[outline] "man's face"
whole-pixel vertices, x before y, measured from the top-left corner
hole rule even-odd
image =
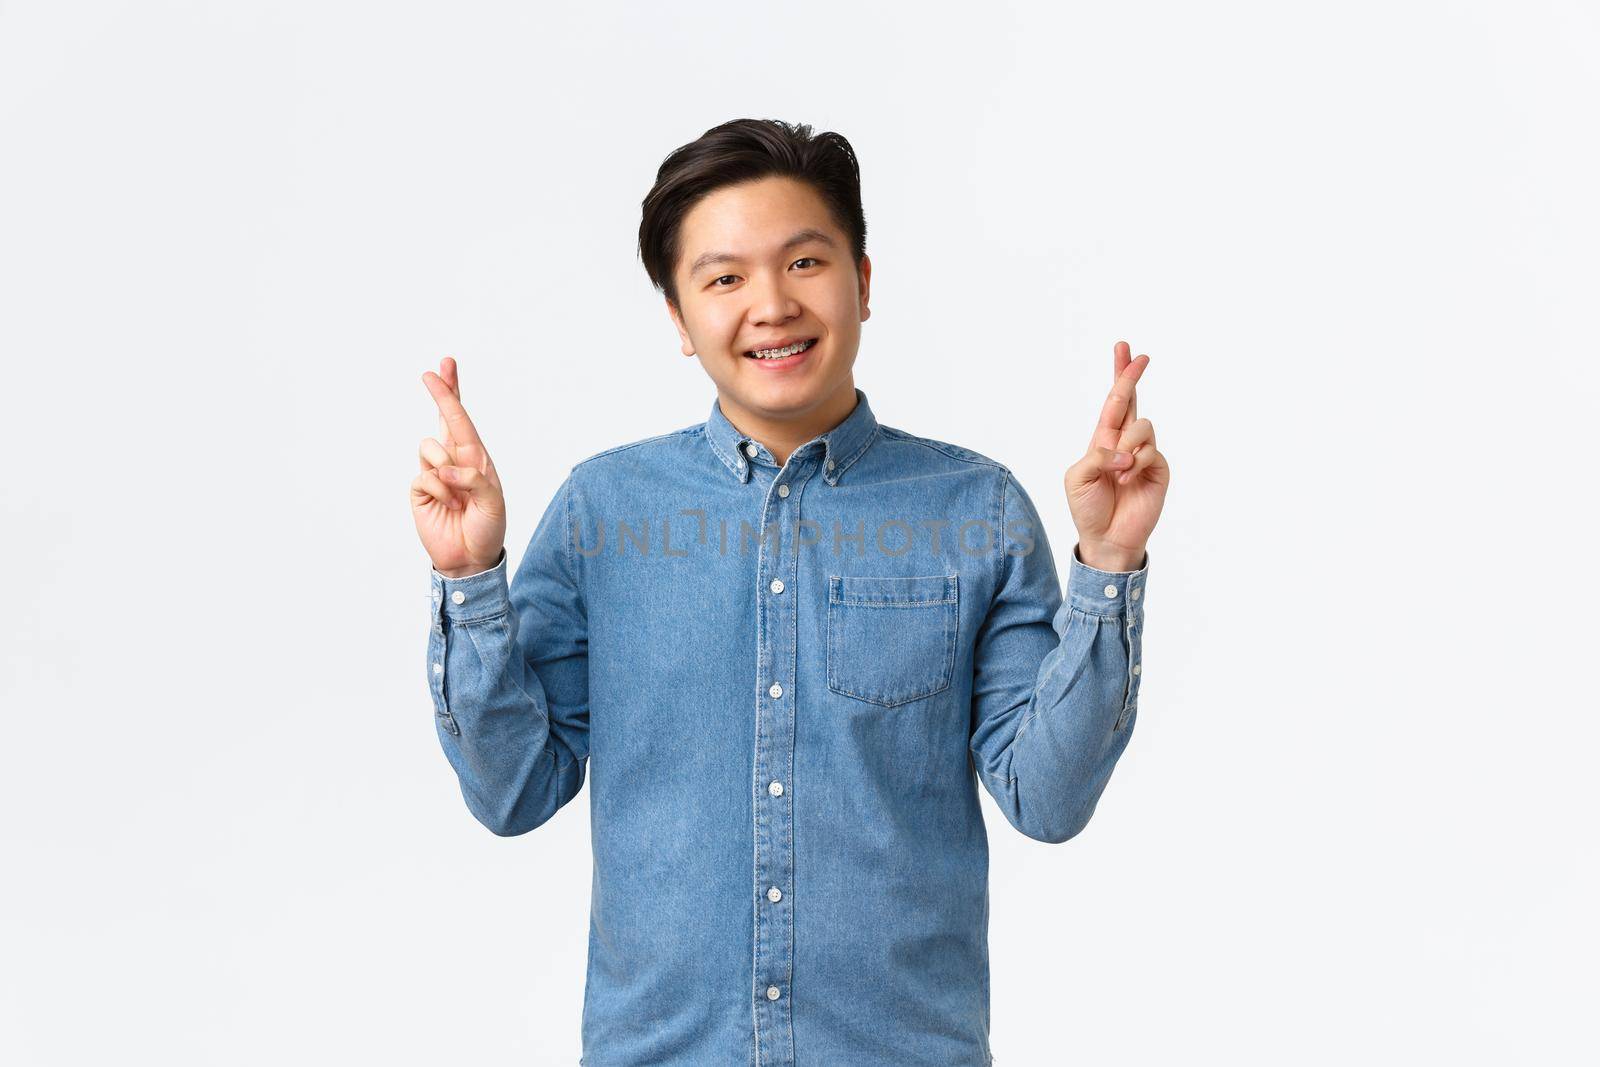
[[[859,346],[861,322],[866,321],[870,262],[865,256],[857,273],[846,234],[835,225],[823,200],[809,184],[782,176],[725,186],[705,197],[687,213],[680,231],[680,256],[674,270],[681,307],[667,306],[680,335],[684,356],[696,355],[724,398],[731,398],[735,406],[767,418],[794,417],[825,405],[843,391],[853,398],[852,370]],[[794,339],[816,342],[803,353],[783,359],[761,360],[746,354],[749,350]]]

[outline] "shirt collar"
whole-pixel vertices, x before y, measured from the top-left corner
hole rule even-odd
[[[863,390],[858,387],[854,390],[857,403],[854,408],[840,423],[797,448],[796,455],[820,442],[824,453],[823,478],[830,485],[836,485],[841,475],[869,446],[876,437],[879,426]],[[738,429],[727,418],[720,407],[720,399],[715,399],[704,427],[705,436],[716,455],[741,482],[748,481],[751,458],[746,445],[754,444],[756,448],[754,459],[777,467],[776,460],[766,447]]]

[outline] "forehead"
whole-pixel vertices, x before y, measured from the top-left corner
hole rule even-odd
[[[771,177],[721,187],[703,198],[686,214],[680,229],[681,269],[693,274],[695,262],[714,256],[729,255],[756,260],[782,252],[785,242],[802,229],[818,230],[842,245],[844,240],[820,195],[807,183],[785,177]]]

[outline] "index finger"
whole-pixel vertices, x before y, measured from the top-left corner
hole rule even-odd
[[[1119,341],[1114,347],[1114,382],[1123,372],[1131,361],[1131,348],[1126,341]],[[1128,410],[1123,423],[1123,429],[1137,419],[1137,396],[1136,391],[1129,404]]]
[[[440,375],[459,399],[461,394],[457,361],[452,356],[444,356],[440,363]]]
[[[482,447],[482,443],[474,426],[453,390],[433,370],[423,373],[423,381],[433,397],[450,438],[455,442],[475,444]]]
[[[459,381],[459,372],[453,357],[446,356],[441,359],[438,373],[459,400],[462,396]],[[448,447],[453,446],[454,442],[446,421],[441,412],[440,419],[440,440]]]

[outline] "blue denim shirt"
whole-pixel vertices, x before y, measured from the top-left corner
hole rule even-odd
[[[497,835],[521,835],[545,823],[590,780],[592,892],[580,1063],[588,1067],[975,1067],[989,1064],[988,845],[976,787],[980,781],[1013,827],[1040,842],[1065,842],[1087,824],[1136,723],[1146,569],[1106,573],[1073,558],[1066,597],[1036,508],[1007,467],[974,451],[879,424],[859,387],[851,415],[777,464],[767,449],[735,428],[715,401],[706,422],[605,450],[574,464],[545,511],[508,586],[505,553],[493,569],[453,580],[434,572],[427,672],[438,736],[472,815]]]

